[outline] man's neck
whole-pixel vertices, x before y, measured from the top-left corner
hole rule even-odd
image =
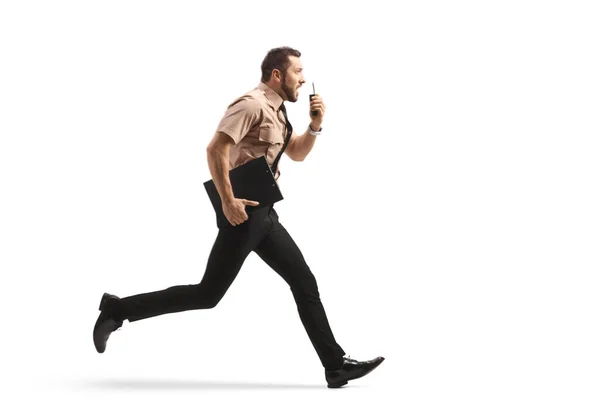
[[[276,93],[282,98],[284,102],[287,101],[285,94],[280,88],[278,88],[272,84],[267,82],[267,83],[264,84],[267,86]]]

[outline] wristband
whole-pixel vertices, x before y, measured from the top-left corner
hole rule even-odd
[[[322,131],[322,127],[317,131],[313,131],[310,125],[310,123],[308,129],[309,129],[309,133],[314,136],[316,136],[320,135]]]

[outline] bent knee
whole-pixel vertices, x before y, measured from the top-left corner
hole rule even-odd
[[[205,291],[199,290],[195,298],[196,307],[200,309],[211,309],[216,307],[224,296],[224,293],[211,291]]]

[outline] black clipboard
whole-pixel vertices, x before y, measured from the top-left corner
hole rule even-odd
[[[248,200],[259,201],[259,206],[246,206],[246,212],[250,213],[255,210],[272,205],[277,202],[283,200],[283,196],[279,188],[272,172],[266,160],[265,155],[247,162],[229,171],[229,175],[234,197]],[[217,215],[223,215],[221,198],[212,179],[203,183],[215,211]]]

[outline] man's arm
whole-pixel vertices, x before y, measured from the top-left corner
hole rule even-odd
[[[310,101],[310,113],[309,113],[311,121],[308,128],[303,135],[300,136],[293,134],[286,149],[286,153],[293,161],[303,161],[312,149],[316,141],[316,136],[309,133],[311,128],[313,132],[319,131],[324,117],[325,109],[325,105],[320,95],[316,94]],[[317,114],[313,116],[312,111],[317,111]]]
[[[290,138],[290,142],[287,147],[285,153],[294,161],[303,161],[312,149],[316,141],[316,136],[310,134],[309,129],[307,129],[305,133],[299,136],[295,134]]]
[[[229,155],[230,147],[234,144],[234,140],[227,134],[220,132],[216,132],[207,148],[207,158],[210,172],[222,202],[229,202],[233,201],[234,197],[229,176]]]
[[[245,210],[245,206],[258,206],[259,203],[251,200],[235,198],[233,193],[229,176],[229,150],[234,141],[230,136],[223,132],[217,131],[213,137],[207,148],[207,158],[211,175],[221,199],[223,212],[228,221],[234,226],[244,223],[249,218]]]

